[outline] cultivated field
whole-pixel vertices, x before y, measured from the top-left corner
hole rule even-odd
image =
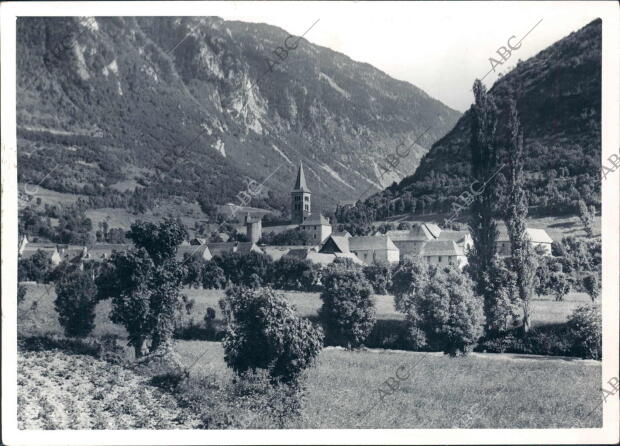
[[[307,394],[301,419],[292,428],[503,428],[595,427],[600,425],[600,410],[595,410],[586,420],[582,419],[600,403],[600,361],[504,354],[472,354],[468,357],[450,358],[442,354],[373,349],[351,352],[328,346],[319,355],[317,366],[308,370]],[[190,413],[180,409],[172,396],[148,384],[147,379],[126,369],[82,355],[70,355],[57,351],[20,352],[18,375],[19,415],[20,427],[30,429],[87,428],[151,428],[164,429],[196,427],[199,423]],[[190,386],[205,378],[222,386],[232,381],[232,372],[225,365],[222,345],[218,342],[191,340],[177,340],[175,346],[183,364],[190,369]],[[62,334],[53,306],[54,291],[41,285],[30,285],[25,303],[20,305],[19,332],[26,335]],[[535,324],[563,322],[574,307],[588,299],[584,294],[571,294],[564,303],[541,298],[534,303]],[[201,320],[208,306],[214,307],[220,318],[217,301],[223,292],[191,289],[185,292],[197,301],[192,315],[196,321]],[[109,303],[99,303],[93,336],[113,334],[125,337],[124,329],[108,321]],[[321,303],[317,293],[285,293],[303,316],[314,316]],[[377,296],[378,317],[387,320],[403,317],[394,311],[391,296]],[[399,376],[407,376],[393,392],[382,383],[395,376],[401,365]],[[264,428],[257,417],[247,428]],[[379,395],[381,385],[389,394]],[[36,300],[37,309],[30,309]]]
[[[58,350],[38,352],[20,352],[18,360],[18,425],[20,429],[170,429],[195,428],[199,423],[188,411],[179,407],[174,397],[148,384],[146,378],[121,367],[83,355],[71,355]]]

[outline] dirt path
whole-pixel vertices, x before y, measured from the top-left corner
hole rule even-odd
[[[146,383],[147,379],[119,366],[114,365],[83,355],[71,355],[58,351],[21,352],[18,361],[18,424],[20,429],[194,429],[199,427],[199,421],[184,409],[178,407],[173,397]]]

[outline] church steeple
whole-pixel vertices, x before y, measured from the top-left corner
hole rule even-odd
[[[294,191],[301,191],[310,193],[310,191],[306,183],[303,167],[303,163],[300,161],[299,167],[295,184],[294,189]]]
[[[291,193],[292,198],[291,211],[292,222],[300,224],[311,212],[311,193],[306,183],[302,162],[300,162],[298,171],[294,187]]]

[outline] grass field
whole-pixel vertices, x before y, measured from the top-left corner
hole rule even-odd
[[[292,427],[319,428],[520,428],[596,427],[600,425],[600,408],[584,419],[601,401],[599,390],[601,377],[600,362],[572,359],[503,354],[472,354],[468,357],[450,358],[442,354],[387,350],[369,350],[352,352],[330,347],[320,353],[316,366],[308,371],[306,397],[301,419]],[[135,427],[170,428],[170,418],[181,427],[193,425],[190,415],[174,418],[175,405],[150,387],[141,379],[100,361],[56,352],[20,352],[19,388],[21,425],[31,428],[56,428],[65,427],[92,428]],[[183,364],[190,369],[190,379],[213,378],[221,382],[230,382],[233,373],[226,367],[221,342],[176,340],[175,347]],[[29,291],[18,315],[20,334],[62,334],[53,307],[54,292],[41,285],[29,285]],[[574,306],[588,299],[585,295],[573,294],[566,303],[544,299],[534,302],[536,321],[540,324],[563,321]],[[200,320],[209,305],[219,312],[220,291],[186,290],[196,301],[193,318]],[[315,315],[321,301],[316,293],[285,293],[302,316]],[[108,320],[109,302],[98,304],[94,336],[109,334],[125,335],[124,330]],[[397,318],[390,296],[377,296],[379,318]],[[122,392],[106,391],[122,375]],[[57,415],[47,417],[44,412],[48,409]],[[391,378],[393,392],[384,382]],[[34,311],[29,310],[35,300],[38,308]]]
[[[336,348],[327,348],[320,353],[317,366],[308,372],[307,397],[300,428],[530,428],[591,427],[600,426],[600,410],[594,412],[585,420],[586,415],[600,403],[600,363],[593,361],[553,359],[521,359],[514,355],[474,354],[468,357],[450,358],[439,353],[380,351],[351,352]],[[187,367],[194,364],[189,373],[197,377],[215,376],[222,381],[233,377],[223,360],[223,351],[220,343],[201,341],[177,341],[176,348]],[[399,384],[393,394],[383,382],[393,377]],[[378,390],[383,386],[387,391],[382,400]],[[401,381],[395,378],[398,369],[398,376],[408,378]]]
[[[62,328],[58,322],[54,306],[55,293],[53,285],[27,284],[28,290],[25,301],[20,307],[20,333],[39,333],[62,334]],[[563,302],[556,302],[551,296],[544,296],[532,300],[532,327],[565,322],[572,311],[580,305],[591,301],[586,293],[569,293]],[[209,290],[185,288],[183,292],[190,298],[194,299],[195,303],[191,316],[195,323],[202,321],[208,307],[212,307],[216,312],[216,320],[223,318],[217,301],[225,294],[222,290]],[[322,303],[318,293],[292,292],[283,292],[287,298],[297,309],[298,314],[304,317],[315,317]],[[112,323],[108,317],[110,310],[110,301],[105,301],[98,304],[96,311],[96,327],[92,335],[116,334],[124,337],[126,333],[123,327]],[[377,317],[379,321],[398,321],[404,319],[404,315],[395,311],[393,301],[393,297],[389,295],[376,295]],[[37,308],[33,311],[27,311],[35,301]]]

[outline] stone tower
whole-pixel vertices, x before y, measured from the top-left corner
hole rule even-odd
[[[259,241],[262,235],[262,222],[261,217],[251,217],[248,212],[245,218],[246,232],[247,237],[249,242],[256,243]]]
[[[311,215],[311,193],[309,188],[307,187],[302,163],[300,162],[296,180],[294,187],[291,193],[292,198],[291,207],[291,222],[297,224],[301,224],[307,216]]]

